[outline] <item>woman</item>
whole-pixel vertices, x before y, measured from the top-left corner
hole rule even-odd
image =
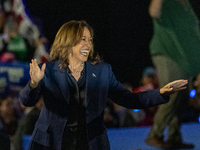
[[[31,79],[20,95],[20,99],[25,106],[32,106],[36,104],[40,95],[44,95],[44,105],[32,135],[31,149],[79,150],[77,149],[86,150],[109,150],[110,148],[105,126],[104,127],[103,120],[104,108],[108,97],[116,103],[128,108],[144,108],[168,102],[169,97],[167,96],[176,91],[185,89],[184,85],[187,84],[187,80],[178,80],[171,83],[160,89],[149,92],[134,94],[123,87],[121,83],[117,81],[113,73],[109,64],[101,62],[98,55],[94,55],[93,42],[93,29],[84,21],[69,21],[60,28],[56,36],[50,53],[51,61],[38,67],[36,59],[31,61],[30,68],[30,75]]]

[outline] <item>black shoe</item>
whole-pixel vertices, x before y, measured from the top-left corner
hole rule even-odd
[[[167,149],[193,149],[194,147],[194,145],[192,144],[181,143],[183,142],[176,143],[167,141],[164,143],[164,147]]]
[[[159,138],[154,136],[149,136],[151,137],[147,137],[145,140],[145,142],[149,145],[160,148],[165,148],[163,147],[165,143],[165,141],[164,143],[163,138]]]

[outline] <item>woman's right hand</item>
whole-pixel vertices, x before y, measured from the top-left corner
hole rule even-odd
[[[38,85],[40,81],[44,76],[44,72],[46,67],[46,64],[44,63],[41,68],[41,70],[37,63],[37,60],[36,59],[32,59],[30,65],[30,73],[29,71],[31,79],[31,80],[30,84],[31,88],[36,88]]]

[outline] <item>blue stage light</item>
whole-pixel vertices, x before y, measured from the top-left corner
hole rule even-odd
[[[199,124],[200,122],[200,115],[199,117]]]
[[[136,112],[140,111],[140,109],[133,109],[134,112]]]
[[[196,94],[196,90],[194,89],[192,89],[189,94],[192,99]]]

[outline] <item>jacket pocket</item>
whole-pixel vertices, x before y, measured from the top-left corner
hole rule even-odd
[[[38,120],[35,125],[35,128],[33,134],[33,141],[45,146],[50,147],[50,134],[48,132],[49,125],[42,123],[42,121],[40,120]]]

